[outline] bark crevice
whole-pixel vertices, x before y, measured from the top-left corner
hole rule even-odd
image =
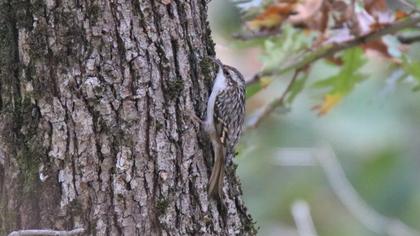
[[[37,1],[0,0],[0,218],[0,235],[22,228],[47,228],[65,230],[82,227],[88,235],[252,235],[252,220],[246,213],[234,171],[227,175],[226,198],[227,211],[222,212],[215,201],[207,199],[207,185],[212,159],[212,151],[209,140],[200,128],[192,125],[189,112],[194,110],[200,117],[204,115],[206,103],[216,69],[207,57],[215,55],[207,20],[205,1],[172,1],[168,6],[158,1],[133,1],[115,0],[110,2],[92,1]]]

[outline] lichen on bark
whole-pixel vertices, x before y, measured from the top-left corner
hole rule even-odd
[[[224,189],[226,210],[222,210],[216,201],[207,198],[207,185],[212,157],[210,142],[204,133],[190,121],[190,111],[203,115],[215,68],[205,58],[214,55],[214,46],[210,36],[206,13],[206,1],[189,0],[185,1],[174,0],[168,5],[155,1],[98,1],[0,0],[0,172],[0,235],[22,228],[49,228],[61,230],[83,227],[88,235],[249,235],[255,234],[252,221],[242,201],[239,183],[233,171],[228,171]]]

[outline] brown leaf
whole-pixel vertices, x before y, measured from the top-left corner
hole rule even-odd
[[[409,16],[410,15],[405,12],[401,10],[397,10],[396,12],[395,10],[395,16],[396,20],[400,20],[405,18]]]
[[[386,58],[392,58],[388,51],[388,46],[382,41],[384,40],[378,39],[380,40],[376,40],[368,42],[362,45],[362,48],[367,51],[368,50],[370,50],[378,52],[379,54],[380,55]]]
[[[380,12],[389,11],[389,8],[387,4],[386,0],[364,0],[364,6],[367,12],[371,14],[372,15],[376,12]]]
[[[268,6],[261,14],[257,15],[254,19],[247,22],[246,24],[248,28],[254,31],[266,29],[272,29],[277,27],[281,25],[290,15],[294,13],[294,6],[296,1],[281,2]]]
[[[295,8],[296,14],[290,17],[290,22],[294,24],[297,24],[302,23],[309,19],[313,18],[318,13],[321,8],[323,4],[323,0],[305,0],[297,4]]]
[[[333,55],[333,56],[326,57],[325,59],[331,63],[332,63],[339,66],[343,65],[343,61],[341,57],[338,57]]]
[[[306,28],[312,30],[323,32],[327,29],[328,25],[329,13],[329,8],[325,3],[324,5],[324,0],[305,0],[296,5],[296,14],[289,17],[289,21],[296,26]]]
[[[368,13],[375,19],[376,23],[376,25],[371,28],[375,30],[382,27],[387,24],[389,24],[395,21],[394,13],[392,11],[389,7],[386,1],[387,0],[364,0],[364,4],[366,12]]]

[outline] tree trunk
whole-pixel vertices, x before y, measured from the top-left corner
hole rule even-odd
[[[0,236],[19,229],[42,229],[69,230],[81,227],[85,229],[85,235],[245,235],[254,234],[253,223],[241,199],[241,191],[233,166],[229,167],[225,181],[225,208],[214,200],[208,199],[207,186],[213,160],[211,145],[206,134],[189,120],[191,111],[202,117],[216,69],[207,57],[215,54],[206,15],[207,8],[205,0],[130,0],[91,1],[15,0],[0,0]]]

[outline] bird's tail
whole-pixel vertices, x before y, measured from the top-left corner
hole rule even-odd
[[[212,169],[211,176],[209,182],[209,189],[208,187],[209,196],[219,197],[219,199],[222,199],[223,195],[223,185],[224,173],[225,155],[224,150],[222,145],[216,145],[218,146],[215,150],[215,157],[214,164]]]

